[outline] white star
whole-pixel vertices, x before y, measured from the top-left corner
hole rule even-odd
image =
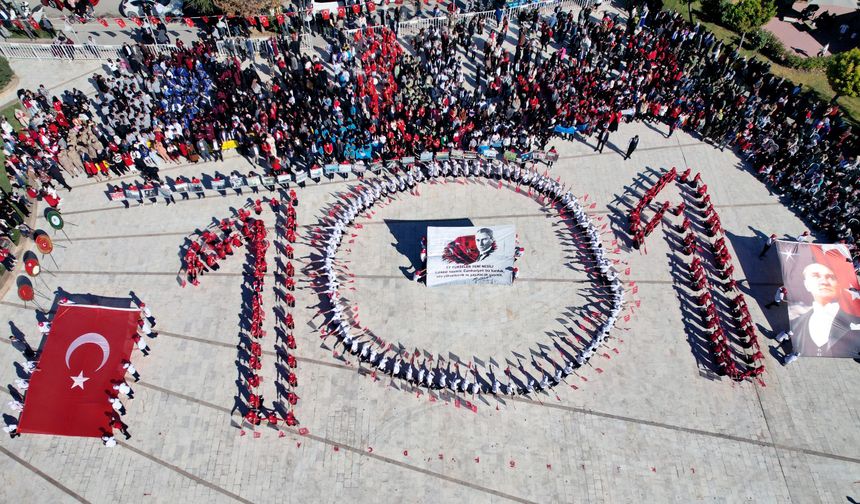
[[[779,254],[785,257],[785,261],[787,262],[791,260],[797,253],[790,250],[786,250],[784,251],[779,251]]]
[[[851,295],[852,301],[860,300],[860,291],[857,290],[853,288],[849,288],[847,289],[846,289],[849,293]]]
[[[69,377],[73,380],[74,384],[70,388],[80,387],[83,391],[84,387],[84,383],[90,379],[84,376],[83,377],[83,372],[81,371],[78,376]]]

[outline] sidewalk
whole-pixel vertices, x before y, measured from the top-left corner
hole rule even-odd
[[[88,82],[90,74],[102,68],[102,62],[93,60],[78,60],[74,61],[54,60],[50,61],[50,71],[46,71],[46,66],[30,60],[22,60],[12,59],[8,61],[15,74],[19,79],[19,83],[14,88],[0,94],[0,107],[4,107],[17,99],[16,93],[19,88],[36,90],[41,83],[55,94],[74,87],[81,89],[86,93],[91,91],[92,87]]]

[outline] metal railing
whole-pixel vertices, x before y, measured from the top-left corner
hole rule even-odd
[[[351,29],[346,29],[340,30],[348,37],[346,38],[350,39],[358,32],[365,32],[369,29],[374,31],[388,29],[388,27],[381,25],[377,24],[377,25],[368,26]]]
[[[526,3],[514,7],[506,8],[509,19],[517,15],[524,10],[529,10],[538,9],[541,14],[548,14],[553,11],[556,7],[561,7],[562,10],[568,10],[574,8],[585,8],[594,4],[596,0],[544,0],[542,1]]]
[[[421,18],[399,23],[398,32],[399,36],[409,36],[418,34],[422,29],[426,29],[432,27],[438,27],[440,28],[448,25],[449,21],[448,16],[437,16],[439,17]]]
[[[487,11],[483,11],[466,13],[458,14],[454,17],[455,22],[464,21],[467,23],[471,22],[472,19],[483,19],[485,23],[495,27],[496,22],[494,10],[489,10]]]
[[[0,55],[12,59],[30,59],[41,60],[45,59],[78,60],[97,60],[116,59],[122,56],[122,45],[68,44],[38,44],[16,43],[0,43]],[[144,45],[144,50],[153,54],[163,54],[177,51],[178,47],[174,45]]]
[[[216,49],[219,56],[245,56],[248,52],[248,41],[250,41],[252,49],[255,55],[265,56],[267,54],[271,53],[271,39],[274,37],[261,38],[229,37],[216,40]],[[310,39],[312,35],[303,31],[300,40],[300,47],[302,51],[309,51],[313,49]]]

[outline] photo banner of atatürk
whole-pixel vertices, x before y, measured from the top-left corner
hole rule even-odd
[[[516,236],[514,225],[501,225],[482,227],[428,227],[427,236],[427,285],[431,287],[442,285],[465,284],[484,284],[507,285],[512,284]]]
[[[856,358],[860,349],[860,286],[847,246],[840,244],[813,244],[789,241],[776,241],[784,284],[787,289],[787,300],[794,352],[801,356],[816,357],[843,357]]]

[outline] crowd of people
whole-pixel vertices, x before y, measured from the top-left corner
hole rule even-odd
[[[220,58],[210,38],[168,54],[153,54],[137,46],[125,46],[122,59],[107,62],[108,74],[95,76],[97,96],[91,101],[78,89],[53,98],[47,90],[21,91],[20,129],[1,122],[7,170],[21,189],[28,185],[28,172],[37,179],[30,194],[60,205],[56,187],[69,187],[65,179],[83,174],[96,178],[122,174],[133,168],[157,184],[160,165],[222,159],[224,150],[232,148],[271,174],[306,170],[315,166],[358,159],[386,160],[449,148],[475,150],[485,145],[524,152],[544,148],[552,135],[594,137],[604,144],[622,121],[637,119],[667,123],[669,136],[680,126],[721,147],[736,145],[763,178],[833,239],[852,241],[859,230],[853,174],[858,166],[856,141],[838,109],[802,94],[799,87],[768,74],[762,64],[740,57],[699,25],[691,25],[673,11],[649,12],[646,7],[625,24],[618,15],[593,16],[591,9],[556,11],[543,18],[537,10],[519,10],[515,21],[499,14],[493,21],[476,16],[418,32],[405,48],[390,29],[363,30],[348,38],[342,30],[329,30],[329,61],[302,53],[294,35],[275,35],[256,48],[271,68],[261,76],[261,67],[235,58]],[[502,43],[511,31],[517,40],[513,51]]]
[[[678,231],[684,236],[682,240],[684,254],[692,258],[687,266],[690,277],[690,287],[697,295],[697,303],[701,309],[715,370],[736,380],[760,376],[764,371],[764,357],[759,344],[756,326],[753,322],[744,296],[734,276],[734,262],[726,243],[725,235],[719,216],[710,200],[707,185],[702,182],[700,173],[691,178],[689,169],[678,176],[668,177],[682,185],[686,199],[692,204],[682,203],[670,212],[684,217]],[[698,236],[697,229],[701,229],[705,237]],[[708,248],[698,246],[701,240]]]
[[[325,322],[321,331],[327,336],[335,336],[345,351],[378,371],[420,387],[435,389],[448,389],[455,393],[508,395],[529,394],[552,388],[588,361],[605,341],[618,319],[624,303],[624,288],[600,240],[600,234],[575,196],[558,181],[520,164],[479,159],[469,160],[433,161],[400,171],[390,177],[369,179],[343,196],[320,225],[322,234],[313,238],[322,256],[312,264],[315,270],[313,288],[319,293]],[[475,367],[461,373],[457,364],[424,361],[418,364],[416,354],[406,359],[399,351],[380,345],[365,328],[361,328],[349,303],[342,295],[341,279],[345,267],[337,262],[336,253],[348,228],[352,225],[355,218],[379,202],[409,191],[419,182],[448,178],[483,178],[513,184],[556,209],[579,247],[583,263],[588,265],[603,319],[591,320],[593,326],[582,339],[588,338],[586,343],[578,344],[565,336],[559,337],[568,347],[557,346],[560,356],[557,361],[543,351],[541,361],[532,360],[532,371],[521,365],[517,376],[508,368],[501,377],[491,369],[483,374]]]
[[[236,408],[250,425],[255,426],[264,423],[272,427],[280,423],[291,427],[299,424],[293,410],[299,399],[295,392],[298,382],[296,370],[297,360],[295,355],[296,341],[292,333],[295,324],[291,311],[275,308],[279,360],[283,360],[287,366],[276,365],[277,374],[288,386],[278,382],[278,393],[285,401],[273,401],[271,406],[266,403],[261,392],[262,347],[261,340],[265,337],[263,295],[265,278],[269,270],[266,252],[270,244],[264,222],[250,214],[261,215],[265,204],[278,214],[279,236],[286,238],[286,243],[277,245],[279,252],[283,252],[288,259],[293,259],[294,249],[292,244],[296,241],[297,217],[295,206],[298,200],[295,191],[284,192],[284,202],[275,198],[251,200],[245,207],[237,209],[234,217],[222,219],[209,228],[198,232],[184,248],[182,270],[187,282],[195,286],[200,285],[200,275],[220,268],[219,262],[234,254],[235,249],[246,243],[250,263],[246,269],[243,287],[242,331],[240,335],[240,355],[238,363],[241,378]],[[279,258],[277,262],[280,284],[275,286],[276,299],[289,309],[295,306],[296,271],[290,260],[284,266]]]
[[[120,61],[108,62],[109,74],[96,76],[97,95],[91,102],[78,90],[54,98],[43,88],[36,92],[22,91],[22,129],[16,133],[3,124],[8,170],[23,187],[28,170],[37,175],[42,192],[66,185],[65,176],[105,177],[135,168],[145,177],[157,181],[159,165],[222,158],[222,151],[234,146],[248,159],[275,174],[356,159],[394,159],[434,150],[496,146],[523,152],[544,148],[552,135],[595,136],[605,142],[623,120],[665,121],[671,134],[677,127],[696,133],[718,146],[737,145],[763,178],[833,237],[851,240],[860,229],[851,174],[858,165],[856,140],[836,107],[802,95],[799,88],[768,73],[762,65],[739,56],[699,25],[692,25],[672,11],[650,12],[645,7],[632,24],[611,13],[598,18],[587,8],[576,13],[558,10],[543,18],[537,10],[520,10],[515,21],[502,16],[496,27],[485,29],[481,17],[462,18],[445,28],[422,29],[404,49],[394,32],[384,29],[357,31],[349,41],[342,31],[331,32],[330,61],[301,53],[293,35],[275,35],[257,48],[271,69],[263,76],[260,66],[218,56],[214,43],[200,41],[169,54],[153,54],[137,46],[127,46]],[[502,43],[511,31],[517,40],[513,52]]]

